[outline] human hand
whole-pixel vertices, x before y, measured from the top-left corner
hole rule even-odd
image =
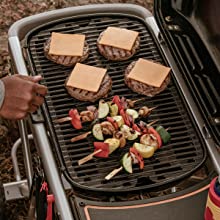
[[[47,92],[47,88],[44,86],[37,83],[43,78],[40,76],[28,76],[14,75],[12,76],[8,76],[1,79],[3,82],[5,86],[5,96],[3,104],[0,110],[0,115],[5,118],[9,119],[14,120],[22,119],[26,117],[28,113],[32,113],[36,111],[39,106],[44,102],[44,96],[45,96]]]

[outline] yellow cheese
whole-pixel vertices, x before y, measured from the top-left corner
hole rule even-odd
[[[128,30],[123,28],[109,27],[104,31],[104,32],[99,42],[100,44],[114,47],[127,50],[130,51],[132,48],[139,33],[135,31]]]
[[[53,32],[51,37],[51,41],[49,50],[49,54],[53,55],[72,56],[81,56],[83,55],[83,51],[85,40],[85,35],[77,34],[67,34],[57,33]]]
[[[81,89],[92,92],[97,92],[107,71],[107,69],[96,67],[91,66],[79,63],[77,63],[74,68],[70,75],[70,76],[67,82],[67,86],[68,86],[76,88]]]
[[[168,75],[170,71],[170,68],[167,67],[160,64],[155,63],[151,61],[149,61],[145,59],[139,58],[132,70],[130,72],[128,76],[128,78],[135,80],[148,85],[156,87],[160,87],[161,85]]]

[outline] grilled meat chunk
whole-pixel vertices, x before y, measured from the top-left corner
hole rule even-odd
[[[126,60],[132,57],[136,52],[139,48],[140,43],[140,39],[138,36],[137,38],[131,50],[131,51],[114,47],[113,46],[101,45],[99,42],[103,34],[103,32],[102,32],[97,40],[97,46],[99,51],[101,55],[105,57],[107,60],[118,61]]]
[[[66,66],[73,66],[78,62],[82,62],[88,58],[89,52],[89,47],[86,41],[85,42],[83,50],[83,55],[81,57],[77,56],[63,56],[53,55],[49,54],[49,53],[51,38],[50,38],[45,42],[44,47],[44,53],[46,58],[58,64],[60,64]]]
[[[65,86],[69,94],[73,97],[79,100],[84,101],[94,102],[99,99],[105,97],[107,97],[108,93],[110,90],[112,86],[112,81],[109,75],[107,74],[106,74],[103,79],[99,89],[98,92],[92,92],[81,89],[75,88],[68,86],[67,85],[68,77],[66,80]]]
[[[152,97],[166,89],[166,88],[170,81],[170,73],[165,79],[160,87],[156,87],[142,83],[138,81],[134,80],[130,78],[128,78],[128,76],[130,72],[134,66],[136,62],[137,61],[133,61],[126,69],[125,72],[125,76],[124,81],[125,79],[125,84],[132,90],[137,93],[151,97]]]

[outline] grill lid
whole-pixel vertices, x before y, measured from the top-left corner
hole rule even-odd
[[[206,153],[203,142],[196,130],[190,113],[185,105],[175,80],[172,78],[171,82],[166,90],[153,98],[148,98],[136,107],[137,109],[144,105],[157,107],[149,117],[148,121],[159,119],[158,123],[166,127],[170,127],[170,132],[172,136],[171,142],[156,152],[153,157],[149,159],[145,159],[145,167],[143,171],[139,170],[138,166],[134,166],[134,174],[128,174],[123,171],[109,181],[105,181],[104,178],[110,171],[120,166],[119,160],[131,145],[131,141],[126,147],[115,152],[107,159],[96,158],[78,167],[77,161],[93,151],[92,143],[94,142],[92,135],[80,142],[71,143],[70,139],[75,136],[90,130],[90,126],[85,124],[83,131],[74,130],[70,123],[56,124],[53,121],[58,118],[65,117],[70,109],[76,106],[79,111],[84,110],[91,103],[85,102],[80,102],[69,96],[64,86],[65,79],[71,71],[71,68],[61,66],[51,62],[45,58],[43,50],[43,45],[53,31],[65,33],[79,33],[86,34],[88,43],[90,47],[90,55],[85,64],[101,67],[108,68],[108,72],[113,81],[113,87],[108,97],[109,101],[113,95],[125,96],[126,98],[137,99],[142,97],[129,89],[125,86],[123,76],[125,68],[133,61],[142,58],[150,59],[163,64],[166,64],[158,46],[149,29],[142,19],[125,14],[97,14],[95,15],[85,15],[57,20],[40,26],[27,34],[26,39],[26,43],[28,58],[28,63],[33,75],[37,74],[41,74],[44,78],[42,83],[48,87],[48,93],[46,97],[46,105],[43,112],[51,134],[51,141],[58,155],[59,161],[64,169],[68,180],[73,186],[92,191],[113,192],[131,191],[143,189],[149,189],[167,184],[184,178],[189,175],[202,165],[206,157]],[[139,32],[141,48],[135,56],[127,61],[116,62],[108,61],[99,54],[96,47],[96,41],[100,33],[109,26],[127,28]]]
[[[201,112],[209,130],[217,145],[220,146],[220,79],[219,75],[220,67],[220,24],[218,21],[218,10],[220,2],[216,0],[207,1],[203,0],[175,0],[165,1],[157,0],[155,3],[155,16],[158,25],[172,53],[185,81],[186,82],[195,101]]]

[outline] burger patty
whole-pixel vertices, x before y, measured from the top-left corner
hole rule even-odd
[[[76,88],[68,86],[67,85],[68,78],[66,79],[65,86],[69,94],[73,97],[79,100],[83,101],[87,101],[94,102],[99,99],[105,97],[107,97],[108,93],[110,90],[112,86],[112,81],[109,75],[107,74],[106,74],[103,79],[99,89],[98,92],[92,92],[81,89]]]
[[[87,59],[87,58],[89,54],[89,47],[86,41],[85,42],[83,50],[83,54],[80,58],[80,56],[69,56],[57,55],[53,55],[49,54],[49,53],[51,38],[50,38],[45,42],[44,47],[44,53],[47,59],[48,59],[58,64],[60,64],[66,66],[73,66],[78,62],[82,62]]]
[[[140,43],[140,39],[138,36],[137,38],[131,50],[131,51],[110,46],[105,45],[101,45],[99,42],[103,34],[103,32],[102,32],[97,40],[97,46],[100,53],[100,54],[104,56],[107,60],[118,61],[126,60],[130,58],[135,54],[139,47]]]
[[[137,93],[151,97],[152,97],[161,92],[166,88],[170,81],[170,73],[165,79],[160,87],[156,87],[148,85],[138,81],[128,78],[128,75],[133,68],[136,62],[137,61],[134,61],[126,68],[125,72],[125,76],[124,81],[125,79],[125,84],[132,90]]]

